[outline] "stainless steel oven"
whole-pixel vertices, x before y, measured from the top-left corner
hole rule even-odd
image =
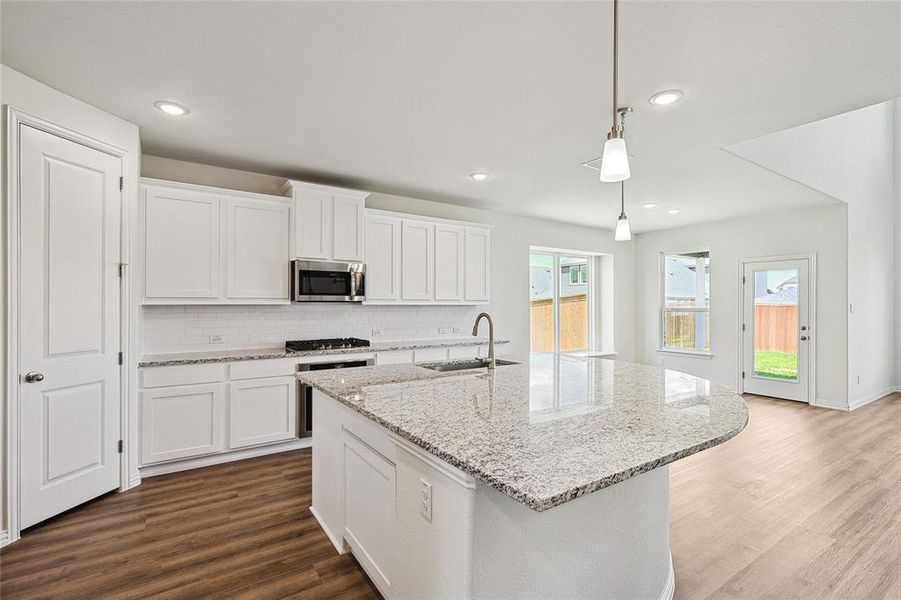
[[[336,262],[301,260],[292,260],[292,301],[297,302],[360,302],[365,300],[365,265],[360,263]]]
[[[299,402],[299,437],[306,437],[312,435],[313,423],[313,388],[304,384],[299,384],[298,388]],[[331,362],[303,363],[297,365],[297,371],[312,371],[328,369],[338,369],[373,365],[375,361],[373,355],[363,355],[356,359],[349,359]]]

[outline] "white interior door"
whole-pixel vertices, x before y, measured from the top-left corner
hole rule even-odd
[[[810,325],[811,290],[809,259],[745,262],[743,276],[743,362],[742,371],[744,392],[800,401],[809,403],[809,358],[813,332]]]
[[[120,183],[121,159],[25,125],[20,128],[20,229],[18,323],[20,434],[20,527],[27,527],[119,486],[120,374],[118,359],[120,332]]]

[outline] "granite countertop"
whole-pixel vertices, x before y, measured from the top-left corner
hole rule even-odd
[[[533,354],[518,365],[498,366],[492,376],[485,369],[439,373],[414,365],[392,365],[299,373],[298,378],[434,455],[536,511],[542,511],[725,442],[743,430],[749,420],[746,401],[727,388],[681,372],[609,359]]]
[[[282,347],[275,348],[227,350],[149,355],[144,355],[138,365],[140,367],[152,367],[265,359],[342,354],[382,352],[400,350],[409,350],[433,348],[483,345],[488,343],[488,338],[466,337],[373,342],[369,347],[344,348],[328,350],[290,351]],[[495,345],[507,344],[510,340],[495,340]]]

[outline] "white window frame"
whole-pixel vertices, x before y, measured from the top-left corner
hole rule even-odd
[[[552,301],[554,353],[563,354],[577,354],[594,353],[599,336],[597,331],[596,300],[596,290],[597,284],[595,277],[599,272],[598,264],[599,256],[583,252],[554,250],[537,247],[531,247],[529,253],[531,266],[531,254],[538,254],[553,257],[554,261],[552,272],[552,284],[553,294]],[[560,279],[561,257],[582,257],[586,258],[588,280],[586,285],[588,321],[588,350],[578,350],[560,351],[559,317]]]
[[[684,355],[702,358],[713,358],[712,327],[709,341],[710,349],[690,349],[670,347],[666,345],[665,333],[666,329],[666,310],[672,311],[678,309],[666,308],[666,256],[691,258],[693,254],[706,253],[709,262],[711,252],[707,249],[698,249],[698,250],[678,252],[660,252],[658,269],[659,277],[658,322],[658,352]],[[702,313],[706,315],[707,326],[712,326],[710,313],[711,309],[705,302],[703,294],[706,289],[706,276],[704,266],[703,257],[695,257],[696,263],[696,286],[695,307],[679,307],[678,312],[685,312]],[[706,334],[698,337],[696,329],[696,344],[698,339],[706,339]],[[711,292],[710,304],[712,307],[712,285]],[[698,296],[698,290],[702,292]]]

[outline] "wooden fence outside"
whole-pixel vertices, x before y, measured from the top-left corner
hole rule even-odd
[[[588,349],[589,340],[588,329],[588,303],[586,294],[567,296],[560,299],[560,351]],[[548,299],[530,301],[530,343],[531,351],[542,352],[554,352],[553,308],[553,299]]]
[[[755,351],[775,351],[787,353],[797,353],[799,329],[798,318],[798,306],[794,304],[755,304],[755,325],[754,329],[755,341]]]

